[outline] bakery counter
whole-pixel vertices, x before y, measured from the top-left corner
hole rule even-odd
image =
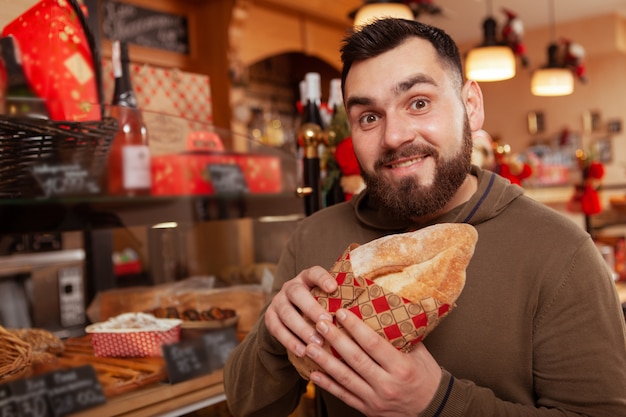
[[[225,400],[223,385],[223,370],[219,369],[207,374],[170,384],[166,368],[166,363],[164,357],[102,357],[94,355],[89,336],[68,339],[64,342],[65,350],[52,367],[69,368],[85,365],[92,366],[107,401],[102,404],[71,415],[77,417],[97,415],[114,417],[112,416],[178,416],[201,409]]]
[[[219,370],[207,375],[174,384],[170,384],[166,382],[156,382],[109,398],[105,404],[72,414],[72,417],[102,416],[151,417],[159,416],[163,417],[168,416],[174,417],[205,408],[225,400],[223,385],[223,371]]]
[[[0,392],[0,415],[14,415],[11,404],[28,404],[33,407],[41,401],[31,395],[42,396],[40,381],[47,380],[43,395],[47,398],[45,408],[51,412],[44,415],[60,415],[76,417],[99,416],[113,417],[118,416],[150,417],[157,416],[180,416],[226,401],[223,386],[223,369],[211,367],[196,373],[181,373],[180,367],[170,379],[165,358],[159,356],[137,357],[109,357],[95,355],[89,335],[81,337],[68,339],[63,342],[64,348],[62,353],[38,355],[25,373],[21,373],[17,378],[5,379],[4,391]],[[47,385],[51,379],[61,381],[61,385]],[[39,387],[35,394],[29,394],[30,387]],[[27,409],[20,405],[21,414]],[[177,357],[185,360],[191,356]],[[62,401],[57,393],[63,393]],[[50,341],[42,338],[41,343]],[[207,361],[213,360],[207,356]]]

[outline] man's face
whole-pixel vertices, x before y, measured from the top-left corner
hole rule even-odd
[[[407,219],[423,217],[440,212],[450,202],[470,170],[472,143],[467,113],[461,96],[459,83],[443,65],[429,41],[412,37],[396,48],[374,58],[354,63],[345,80],[345,96],[354,147],[369,193],[381,202],[396,217]]]

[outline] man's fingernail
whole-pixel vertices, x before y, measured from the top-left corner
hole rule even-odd
[[[295,353],[297,357],[302,357],[305,355],[306,351],[304,346],[300,345],[299,345],[295,347]]]
[[[319,350],[320,348],[315,345],[311,345],[306,351],[307,356],[308,356],[314,359],[315,358],[319,355]]]
[[[341,309],[336,312],[336,315],[339,320],[344,320],[347,316],[346,311]]]
[[[326,334],[328,332],[329,328],[326,322],[325,321],[321,321],[317,323],[317,328],[322,334]]]
[[[324,342],[321,336],[317,334],[314,334],[310,337],[309,341],[320,346],[322,346]]]
[[[319,320],[323,320],[332,321],[332,317],[328,313],[324,313],[320,315]]]

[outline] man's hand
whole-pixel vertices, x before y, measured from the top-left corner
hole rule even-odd
[[[334,292],[337,288],[337,284],[334,278],[324,269],[320,267],[313,267],[303,271],[294,278],[286,282],[281,289],[273,298],[265,313],[265,324],[270,333],[284,346],[299,357],[305,356],[305,344],[315,343],[319,346],[323,345],[323,339],[319,334],[303,316],[307,317],[314,323],[322,319],[331,320],[329,313],[319,305],[317,301],[310,292],[312,288],[317,287],[328,293]]]
[[[442,373],[440,367],[421,342],[409,353],[404,353],[398,350],[348,310],[340,309],[336,314],[337,322],[343,326],[346,332],[333,325],[331,320],[321,320],[317,322],[316,327],[321,336],[340,354],[344,361],[337,358],[316,343],[309,343],[306,349],[306,354],[323,368],[325,372],[313,372],[310,377],[314,383],[364,414],[371,417],[397,417],[416,416],[425,409],[434,396],[440,382]]]

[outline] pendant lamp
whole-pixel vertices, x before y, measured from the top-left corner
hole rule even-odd
[[[392,1],[366,0],[364,4],[355,12],[353,24],[355,28],[368,24],[377,19],[389,17],[413,20],[414,16],[412,9],[403,1]]]
[[[483,22],[484,39],[481,45],[469,51],[465,63],[467,78],[477,81],[491,82],[509,79],[515,76],[516,70],[516,64],[514,52],[508,45],[498,42],[496,38],[496,30],[497,24],[495,20],[491,15],[491,1],[489,1],[488,8],[489,15]]]
[[[554,0],[550,1],[550,20],[553,40],[548,47],[548,63],[544,67],[534,71],[531,81],[531,94],[538,96],[562,96],[571,94],[574,89],[574,77],[570,69],[559,62],[559,49],[556,42],[554,8]]]

